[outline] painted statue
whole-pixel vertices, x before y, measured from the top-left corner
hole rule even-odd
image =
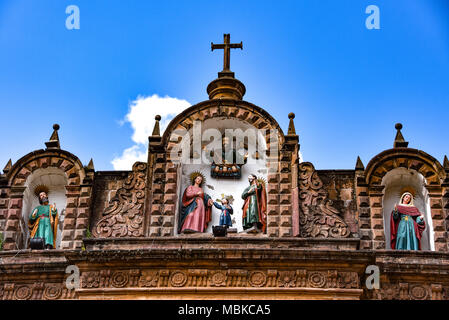
[[[421,237],[426,225],[425,222],[424,217],[417,208],[413,205],[413,196],[410,192],[406,192],[401,196],[399,204],[396,205],[391,215],[390,226],[391,248],[399,250],[421,250]]]
[[[243,227],[247,232],[255,233],[261,231],[264,233],[266,229],[266,215],[267,201],[264,181],[260,179],[258,180],[256,175],[252,174],[248,176],[248,180],[251,185],[245,189],[242,195],[242,199],[244,200],[242,221]]]
[[[221,200],[214,201],[213,204],[217,209],[221,210],[219,224],[221,226],[232,227],[232,222],[231,215],[233,215],[233,209],[231,205],[232,200],[233,198],[232,196],[228,196],[226,197],[223,195]]]
[[[205,193],[202,188],[202,185],[205,180],[204,176],[199,172],[195,172],[190,175],[191,185],[186,188],[183,194],[179,223],[179,233],[187,233],[204,232],[207,228],[208,224],[211,220],[211,216],[213,201],[210,196]]]
[[[39,200],[40,205],[35,208],[31,213],[29,217],[28,225],[30,232],[30,238],[44,238],[44,245],[46,249],[56,248],[56,238],[59,218],[57,209],[56,204],[50,205],[49,203],[48,194],[49,192],[47,187],[43,186],[39,186],[35,189],[35,193]]]

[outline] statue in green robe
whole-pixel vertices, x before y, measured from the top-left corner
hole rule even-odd
[[[242,222],[243,228],[248,232],[252,232],[257,233],[260,229],[264,234],[266,227],[266,206],[267,208],[266,193],[264,184],[262,181],[258,181],[257,176],[252,174],[248,176],[248,180],[251,185],[245,189],[242,195],[242,199],[244,200]]]
[[[30,238],[43,238],[45,247],[47,249],[56,248],[56,239],[58,223],[58,212],[55,204],[51,205],[49,204],[48,195],[48,188],[43,189],[38,187],[35,192],[38,196],[40,205],[38,207],[34,208],[29,217],[28,225],[30,232]]]

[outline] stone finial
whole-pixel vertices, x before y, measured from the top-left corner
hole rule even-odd
[[[288,114],[288,118],[290,119],[289,124],[288,131],[288,135],[296,135],[296,131],[295,129],[294,122],[295,114],[292,112]]]
[[[93,160],[92,158],[91,158],[86,168],[86,171],[95,171]]]
[[[12,168],[12,161],[10,158],[9,160],[4,169],[3,168],[3,173],[5,174],[9,174],[8,173]]]
[[[59,124],[54,124],[53,126],[53,130],[54,130],[51,136],[49,141],[45,143],[47,149],[60,149],[60,143],[59,138],[58,131],[60,128]]]
[[[406,142],[401,132],[401,130],[403,127],[401,123],[397,123],[395,126],[397,132],[394,143],[394,148],[407,148],[409,142]]]
[[[152,134],[152,136],[160,136],[160,123],[161,117],[160,115],[156,115],[155,118],[155,123],[154,128]]]
[[[358,156],[355,168],[356,171],[364,171],[365,169],[364,165],[359,156]]]
[[[443,164],[444,170],[449,171],[449,160],[447,156],[448,155],[445,155]]]

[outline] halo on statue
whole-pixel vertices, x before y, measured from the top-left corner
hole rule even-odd
[[[402,188],[400,194],[401,197],[404,193],[408,193],[407,192],[411,194],[413,198],[414,198],[416,194],[416,190],[412,187],[409,186]]]
[[[35,187],[34,192],[35,195],[38,199],[40,194],[40,193],[45,192],[47,195],[48,197],[49,192],[50,192],[48,187],[44,185],[39,185]]]
[[[411,192],[407,191],[406,191],[404,192],[403,192],[400,198],[399,204],[403,206],[414,206],[414,196]],[[410,202],[407,204],[403,204],[403,200],[406,195],[409,195],[410,197]]]
[[[202,178],[202,182],[201,185],[203,185],[206,181],[205,175],[200,171],[193,171],[189,176],[189,180],[192,185],[194,184],[195,179],[199,176],[203,177]]]
[[[257,178],[257,182],[262,185],[265,186],[266,186],[266,179],[262,177],[258,177],[260,178]]]

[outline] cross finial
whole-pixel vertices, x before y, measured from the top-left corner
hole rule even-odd
[[[224,51],[223,70],[221,73],[223,76],[232,74],[233,75],[230,69],[230,49],[236,49],[238,48],[243,49],[243,46],[242,42],[238,43],[234,43],[234,44],[230,43],[230,34],[224,34],[224,43],[222,44],[215,44],[211,41],[211,49],[212,51],[216,49],[223,49]]]

